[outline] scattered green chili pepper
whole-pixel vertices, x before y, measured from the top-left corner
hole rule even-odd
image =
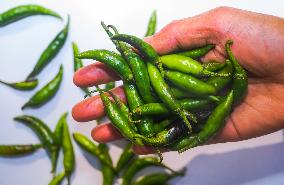
[[[211,49],[215,48],[215,46],[216,45],[211,44],[195,49],[189,51],[179,52],[177,54],[189,57],[195,59],[197,59],[206,55]]]
[[[148,23],[146,35],[145,33],[145,37],[149,36],[153,36],[151,35],[155,34],[156,29],[157,15],[156,11],[155,9],[152,13]]]
[[[74,151],[72,143],[70,136],[69,130],[68,126],[66,122],[63,122],[62,127],[62,145],[64,157],[63,158],[63,164],[65,171],[68,183],[66,184],[70,185],[70,180],[72,172],[73,173],[75,166],[75,160]]]
[[[233,91],[231,91],[223,102],[218,105],[213,111],[207,120],[205,124],[199,133],[188,136],[186,136],[182,138],[176,142],[168,146],[169,149],[175,151],[183,152],[189,149],[197,146],[205,142],[217,133],[224,125],[226,117],[228,116],[231,110],[232,105],[233,101]]]
[[[35,88],[38,84],[38,80],[37,79],[33,79],[29,81],[17,82],[11,83],[5,82],[0,80],[0,84],[1,83],[10,87],[14,89],[26,91],[27,90],[31,90]]]
[[[113,169],[112,165],[113,164],[109,162],[104,154],[100,152],[100,151],[96,145],[92,141],[82,134],[78,133],[73,133],[73,137],[76,143],[83,149],[89,153],[96,157],[103,163],[107,165]]]
[[[184,176],[185,174],[185,169],[184,169],[180,172],[170,174],[166,173],[156,173],[145,176],[133,183],[132,185],[161,185],[166,183],[170,180],[178,176]]]
[[[56,172],[57,163],[60,150],[60,149],[62,145],[63,136],[62,135],[63,132],[62,131],[64,122],[67,123],[66,119],[68,115],[67,111],[66,113],[63,114],[58,121],[56,125],[55,129],[53,133],[54,135],[55,141],[58,147],[56,148],[55,155],[54,159],[52,161],[53,165],[51,166],[53,167],[52,172]]]
[[[74,42],[72,42],[73,54],[74,68],[74,72],[75,72],[81,68],[83,67],[83,63],[81,59],[75,57],[80,53],[79,50],[78,45]],[[90,92],[88,88],[80,88],[88,95],[90,95]]]
[[[163,120],[158,123],[154,124],[154,129],[155,133],[156,133],[160,132],[164,130],[170,125],[178,118],[174,117],[171,117],[173,118],[170,118]]]
[[[102,167],[103,181],[103,185],[112,185],[114,181],[114,179],[115,173],[113,169],[115,168],[113,166],[111,167],[103,163],[102,162]],[[105,157],[108,162],[112,164],[112,160],[109,154],[108,149],[106,145],[107,144],[100,144],[99,143],[98,148]]]
[[[217,91],[216,90],[213,86],[206,83],[194,77],[183,73],[172,71],[165,71],[165,77],[169,80],[175,85],[180,88],[185,90],[193,94],[199,95],[200,96],[204,95],[204,96],[217,94],[216,93]]]
[[[47,185],[60,185],[63,180],[65,176],[65,172],[63,172],[54,177],[50,183]]]
[[[47,15],[52,16],[57,18],[62,19],[60,15],[53,11],[44,7],[37,5],[30,4],[26,5],[21,5],[8,10],[0,14],[0,27],[3,27],[9,24],[17,21],[30,16],[37,15]]]
[[[42,148],[42,145],[40,144],[29,144],[27,145],[0,145],[0,156],[8,157],[21,156],[34,153],[36,151],[41,148]]]
[[[62,80],[63,72],[63,67],[61,64],[60,69],[56,76],[47,84],[38,91],[31,97],[29,101],[22,106],[22,110],[28,107],[32,108],[39,107],[40,107],[46,103],[53,98],[58,91],[59,88]]]
[[[115,82],[110,82],[105,85],[105,90],[110,90],[114,88],[115,88]]]
[[[119,74],[122,79],[126,81],[132,81],[133,79],[133,75],[130,69],[124,60],[120,55],[110,51],[106,50],[91,50],[80,53],[81,54],[77,55],[77,58],[84,59],[93,59],[101,62],[106,64],[109,67]]]
[[[128,119],[124,114],[119,108],[116,104],[111,102],[108,96],[101,92],[101,91],[97,86],[97,88],[99,91],[101,99],[105,107],[105,110],[108,117],[112,123],[120,132],[125,138],[127,138],[133,142],[138,145],[143,145],[143,143],[138,139],[136,139],[134,138],[135,132],[129,124]]]
[[[147,167],[153,166],[157,166],[165,168],[171,171],[172,172],[174,172],[175,171],[165,165],[161,163],[160,163],[158,159],[154,157],[142,157],[144,158],[139,158],[131,163],[127,169],[124,172],[122,176],[122,185],[127,185],[131,184],[131,182],[136,173],[143,169]]]
[[[247,91],[248,85],[248,78],[246,72],[238,62],[234,55],[233,54],[230,47],[233,43],[233,41],[232,40],[228,40],[225,45],[230,61],[231,61],[234,68],[234,73],[232,85],[232,88],[234,92],[234,104],[236,104],[240,102],[244,97]]]
[[[41,72],[46,65],[50,63],[53,58],[57,55],[63,46],[67,38],[69,29],[70,18],[68,15],[68,20],[66,25],[63,30],[59,32],[55,38],[53,40],[43,52],[40,57],[33,69],[31,73],[28,75],[27,80],[33,79],[33,78]]]
[[[130,164],[131,160],[136,157],[135,156],[135,155],[132,150],[132,143],[128,143],[125,147],[122,153],[123,154],[121,154],[116,166],[116,171],[119,172],[126,168],[127,165]]]
[[[54,164],[53,161],[55,160],[56,156],[57,147],[55,139],[53,134],[49,127],[43,122],[39,119],[35,117],[27,115],[21,115],[23,116],[18,116],[13,119],[15,120],[22,123],[27,126],[33,130],[40,140],[42,144],[46,150],[51,159],[53,165]],[[51,170],[52,174],[53,172],[54,167],[52,165],[52,172]]]

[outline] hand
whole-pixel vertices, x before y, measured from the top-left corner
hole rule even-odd
[[[236,57],[240,63],[249,73],[249,83],[247,96],[241,104],[236,107],[229,117],[225,126],[209,143],[236,141],[247,139],[271,133],[284,128],[284,43],[284,20],[273,16],[266,15],[225,7],[221,7],[197,16],[172,22],[155,35],[144,39],[152,45],[159,54],[166,54],[178,50],[184,50],[201,46],[208,44],[215,44],[217,47],[205,56],[201,61],[216,60],[224,60],[226,56],[224,45],[228,39],[232,39],[234,42],[232,49]],[[83,87],[96,85],[119,79],[116,74],[101,63],[96,63],[79,70],[74,77],[74,83],[78,86]],[[72,114],[75,120],[80,121],[88,121],[96,119],[104,115],[103,105],[98,96],[94,96],[81,102],[74,106]],[[118,131],[110,124],[103,124],[96,127],[92,130],[92,135],[93,139],[99,142],[107,142],[122,138]],[[153,152],[150,147],[134,147],[136,153],[145,154]],[[117,87],[112,91],[124,101],[123,87]]]

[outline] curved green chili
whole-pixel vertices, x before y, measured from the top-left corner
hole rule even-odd
[[[28,80],[32,79],[42,71],[46,65],[48,65],[51,61],[59,52],[63,46],[66,40],[68,35],[70,19],[68,15],[68,20],[66,25],[63,30],[58,33],[57,35],[51,42],[48,46],[43,52],[40,57],[33,69],[32,72],[28,75],[27,80]]]
[[[234,90],[234,104],[236,104],[240,102],[244,97],[247,91],[248,85],[248,78],[246,72],[238,62],[230,48],[233,43],[233,41],[232,40],[228,40],[225,45],[230,61],[231,61],[234,68],[234,73],[232,85],[232,89]]]
[[[127,165],[128,163],[129,165],[131,161],[135,156],[135,155],[132,150],[132,143],[128,143],[125,147],[121,155],[120,156],[116,166],[116,171],[119,172],[124,169]]]
[[[179,52],[176,54],[186,56],[191,58],[193,59],[197,59],[206,55],[211,49],[215,48],[215,45],[211,44],[207,45],[202,47],[187,51],[181,52]]]
[[[168,108],[173,111],[181,117],[184,122],[188,127],[189,128],[189,132],[191,132],[191,125],[188,120],[187,117],[187,113],[180,105],[174,97],[174,96],[172,93],[172,92],[167,84],[164,80],[161,74],[157,68],[151,63],[148,62],[147,65],[151,83],[153,88],[158,95],[159,97]],[[190,118],[193,119],[194,121],[194,118]]]
[[[144,158],[139,158],[131,163],[127,169],[124,172],[122,176],[122,185],[130,185],[132,180],[136,173],[137,173],[141,170],[147,167],[153,166],[157,166],[165,168],[173,172],[175,171],[173,170],[162,163],[160,163],[158,159],[153,157],[142,157]]]
[[[178,176],[184,176],[185,174],[185,170],[181,171],[183,172],[171,173],[173,174],[163,173],[156,173],[148,175],[145,176],[133,183],[132,185],[161,185],[165,184],[170,180]]]
[[[177,119],[176,117],[172,117],[174,118],[170,118],[166,119],[154,124],[154,129],[155,133],[161,132],[162,131],[167,128],[167,127],[173,123],[173,121]]]
[[[42,148],[42,144],[29,144],[27,145],[0,145],[0,156],[5,157],[23,156],[26,155],[31,154],[38,150],[38,149]]]
[[[201,96],[213,95],[217,93],[216,89],[211,85],[205,82],[194,77],[183,73],[172,71],[165,71],[165,77],[172,83],[178,87],[187,91],[193,94]]]
[[[38,80],[36,79],[32,79],[32,80],[20,82],[16,82],[12,83],[6,82],[0,80],[0,84],[1,83],[10,87],[14,89],[26,91],[27,90],[31,90],[35,88],[38,84]]]
[[[82,134],[78,133],[73,133],[73,137],[76,143],[84,150],[96,157],[103,163],[107,165],[113,169],[112,165],[113,164],[109,162],[104,154],[100,152],[99,148],[95,145],[93,141],[92,141]]]
[[[78,70],[83,67],[83,63],[82,60],[76,57],[80,52],[79,51],[78,45],[74,42],[72,42],[73,56],[74,65],[73,63],[74,72],[76,72]],[[88,88],[80,88],[88,95],[90,95],[90,92]]]
[[[54,97],[56,93],[57,93],[61,83],[63,74],[63,67],[61,64],[59,71],[55,77],[47,84],[38,91],[31,97],[29,101],[22,106],[22,110],[28,107],[33,108],[42,106]]]
[[[111,167],[103,163],[102,164],[102,169],[103,181],[103,185],[112,185],[114,181],[114,179],[115,173],[113,169],[115,168],[113,166]],[[112,164],[112,160],[109,154],[108,149],[106,145],[107,144],[100,144],[99,143],[98,148],[105,157],[108,162]]]
[[[50,183],[47,185],[60,185],[63,180],[65,176],[65,172],[63,172],[54,177]]]
[[[101,92],[101,90],[97,87],[98,91],[99,89],[100,96],[105,108],[106,114],[112,123],[120,132],[124,137],[130,140],[138,145],[143,145],[143,143],[139,140],[134,138],[135,133],[136,133],[133,129],[133,127],[129,125],[129,123],[128,119],[116,104],[112,102],[111,101],[107,95]]]
[[[55,141],[58,147],[57,147],[54,155],[55,155],[54,159],[52,161],[52,168],[53,166],[52,172],[56,172],[57,163],[60,150],[60,149],[62,145],[63,136],[62,135],[63,132],[62,132],[64,121],[65,123],[68,121],[66,121],[68,114],[67,112],[63,114],[58,121],[56,125],[55,129],[53,133],[54,135]]]
[[[152,36],[154,34],[155,34],[156,29],[157,15],[156,11],[155,9],[152,13],[148,23],[147,29],[147,33],[146,31],[145,37]]]
[[[44,7],[37,5],[31,4],[27,4],[29,5],[21,5],[10,9],[0,14],[0,27],[2,27],[27,17],[35,15],[47,15],[52,16],[57,18],[62,19],[60,15],[53,11]]]
[[[54,161],[56,157],[57,145],[53,134],[49,127],[43,122],[39,119],[35,117],[27,115],[22,115],[24,116],[18,116],[13,119],[15,120],[22,123],[27,126],[33,130],[40,140],[42,144],[46,150],[51,159],[53,165],[54,164],[53,161]],[[53,174],[55,168],[52,166],[52,171],[51,171]]]
[[[84,59],[91,59],[99,61],[106,64],[109,67],[119,74],[122,79],[126,81],[132,81],[133,79],[133,75],[130,68],[129,67],[124,60],[120,55],[115,53],[111,51],[105,50],[91,50],[80,53],[81,54],[77,55],[77,58]]]
[[[233,91],[231,91],[223,102],[218,105],[213,111],[207,120],[205,124],[199,133],[188,136],[188,135],[184,137],[176,142],[168,146],[169,149],[175,151],[179,151],[180,153],[204,143],[205,142],[217,133],[224,125],[226,117],[228,116],[231,110],[232,105],[233,101]]]
[[[75,166],[75,160],[74,151],[70,135],[69,130],[67,123],[68,122],[63,122],[62,127],[62,141],[63,157],[63,164],[67,179],[68,183],[66,184],[70,185],[70,180],[72,172],[73,173]]]

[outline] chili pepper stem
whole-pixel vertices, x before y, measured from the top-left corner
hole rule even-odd
[[[188,115],[187,111],[186,111],[182,109],[183,110],[177,110],[178,114],[183,120],[183,122],[187,125],[188,129],[188,132],[191,133],[192,133],[192,127],[187,117],[187,113]]]

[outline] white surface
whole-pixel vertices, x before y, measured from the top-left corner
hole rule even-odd
[[[15,0],[1,0],[0,5],[0,12],[20,4],[35,3],[43,5],[57,11],[64,17],[71,15],[71,28],[70,35],[65,46],[56,58],[44,70],[39,76],[40,83],[36,90],[29,92],[20,92],[0,85],[0,143],[10,144],[21,143],[35,143],[39,140],[29,129],[15,122],[12,118],[18,115],[25,114],[35,115],[42,119],[53,129],[58,119],[63,112],[70,111],[72,106],[83,98],[82,92],[72,84],[73,65],[72,60],[71,41],[76,41],[81,50],[96,48],[113,48],[112,44],[100,26],[100,21],[103,20],[107,23],[116,25],[121,32],[142,36],[145,32],[148,19],[153,9],[157,9],[159,29],[174,19],[178,19],[198,14],[218,6],[225,5],[284,17],[284,7],[282,1],[261,1],[257,0],[245,1],[236,0],[232,1],[217,1],[203,0],[199,1],[185,0],[128,1],[68,0],[50,0],[46,1],[26,0],[19,1]],[[275,185],[282,185],[284,181],[284,152],[283,133],[279,132],[259,138],[243,142],[222,144],[200,147],[179,155],[175,153],[168,153],[164,155],[164,161],[175,169],[179,169],[186,165],[188,170],[186,177],[173,180],[171,184],[180,185],[188,184],[197,185],[260,185],[264,184]],[[33,67],[42,51],[65,23],[50,17],[42,16],[34,16],[10,25],[0,29],[0,79],[14,81],[23,80]],[[43,150],[31,156],[17,159],[8,159],[0,158],[0,185],[40,185],[47,184],[51,178],[50,171],[50,162]],[[64,64],[64,79],[59,93],[47,104],[39,109],[21,111],[20,107],[27,101],[31,95],[45,84],[58,72],[60,62]],[[72,184],[88,185],[93,184],[99,185],[102,181],[101,174],[98,170],[99,166],[96,160],[92,160],[91,166],[79,149],[75,144],[76,154],[76,171],[72,178]],[[90,130],[96,123],[93,122],[78,124],[69,115],[68,119],[71,131],[81,132],[89,136]],[[118,146],[111,145],[111,152],[115,162],[121,150]],[[58,165],[62,170],[62,164]]]

